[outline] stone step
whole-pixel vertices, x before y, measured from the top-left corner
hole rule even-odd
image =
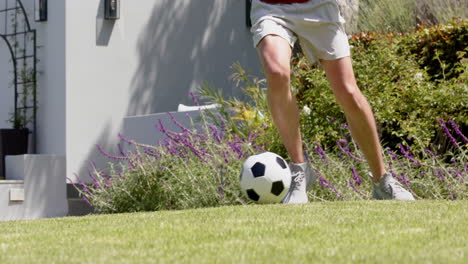
[[[67,184],[67,198],[70,199],[77,198],[81,198],[81,196],[79,192],[73,184]],[[77,184],[76,186],[79,188],[80,188]]]
[[[77,187],[81,189],[82,188],[80,185],[76,185],[76,187],[72,184],[67,184],[67,191],[68,211],[68,215],[71,216],[81,216],[90,214],[95,213],[93,209],[87,202],[83,200],[81,195]]]
[[[69,198],[68,201],[68,216],[82,216],[94,213],[93,209],[87,202],[80,198]]]

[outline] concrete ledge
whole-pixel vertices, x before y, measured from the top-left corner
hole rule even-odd
[[[24,184],[24,181],[22,180],[0,180],[0,185],[4,185],[17,184]]]
[[[177,132],[182,131],[172,120],[170,115],[172,115],[177,122],[188,128],[193,128],[192,119],[195,123],[200,116],[200,110],[193,110],[195,111],[175,112],[150,114],[148,115],[132,116],[124,118],[122,134],[128,139],[136,141],[138,143],[150,145],[154,145],[159,144],[159,141],[164,139],[165,135],[156,128],[155,126],[159,124],[159,119],[163,123],[166,129]],[[125,144],[125,150],[128,151],[132,149]]]
[[[7,181],[14,183],[10,185],[2,184],[0,188],[9,188],[7,192],[0,190],[0,221],[11,220],[32,219],[67,216],[68,209],[66,191],[66,184],[65,157],[53,155],[20,155],[16,156],[7,156],[5,160]],[[24,201],[11,202],[9,198],[2,196],[9,195],[9,189],[24,188]]]

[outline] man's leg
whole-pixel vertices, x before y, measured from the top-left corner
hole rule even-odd
[[[268,35],[262,39],[258,46],[258,52],[260,56],[267,82],[268,88],[268,103],[275,125],[279,132],[281,138],[292,160],[290,167],[292,175],[292,181],[289,191],[283,200],[283,203],[308,203],[308,198],[306,192],[307,188],[315,181],[315,175],[312,173],[309,162],[305,160],[302,143],[299,121],[299,112],[296,100],[291,91],[290,86],[290,61],[292,51],[288,41],[276,35]]]
[[[356,83],[350,57],[346,57],[336,60],[322,60],[321,63],[326,73],[331,85],[332,90],[338,102],[344,110],[347,121],[354,139],[355,139],[361,149],[367,160],[373,176],[374,183],[378,183],[385,172],[385,168],[383,160],[381,147],[376,128],[374,117],[368,102],[359,89]]]
[[[276,127],[293,163],[301,163],[305,162],[303,152],[299,121],[299,112],[296,100],[291,91],[290,86],[290,62],[292,51],[291,47],[287,41],[281,37],[274,35],[268,35],[262,39],[257,48],[263,68],[264,73],[267,81],[268,89],[268,95],[267,95],[269,107]]]
[[[340,59],[327,61],[325,60],[321,61],[331,85],[334,94],[337,100],[344,110],[346,118],[350,127],[353,137],[357,142],[365,156],[369,164],[373,177],[374,190],[372,196],[376,199],[414,200],[413,195],[409,192],[385,170],[380,142],[378,136],[374,117],[368,102],[359,89],[356,83],[350,57],[345,57]]]

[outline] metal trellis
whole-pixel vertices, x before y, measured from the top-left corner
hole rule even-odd
[[[14,99],[14,113],[13,120],[14,126],[18,126],[21,128],[28,128],[32,136],[32,152],[36,153],[37,105],[37,49],[36,29],[31,29],[29,20],[23,4],[20,0],[3,0],[3,5],[0,1],[0,17],[4,16],[4,25],[0,31],[0,39],[4,40],[9,51],[13,67],[12,71],[13,73]]]

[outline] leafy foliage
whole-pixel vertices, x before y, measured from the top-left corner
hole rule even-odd
[[[352,36],[350,43],[352,47],[353,65],[358,85],[367,98],[373,109],[378,125],[381,138],[384,144],[393,147],[405,141],[415,141],[427,147],[431,142],[435,144],[439,132],[437,118],[452,119],[463,127],[468,126],[467,113],[467,76],[468,59],[461,60],[446,68],[447,72],[458,73],[450,78],[434,80],[426,71],[427,67],[420,65],[420,56],[413,54],[411,49],[419,39],[417,36],[422,33],[395,34],[391,33],[387,34],[372,32],[362,32]],[[328,82],[323,72],[317,67],[309,64],[303,56],[299,55],[293,62],[292,84],[295,91],[301,108],[311,109],[302,113],[304,138],[314,142],[318,142],[327,146],[332,146],[342,136],[332,128],[334,120],[344,124],[344,115],[334,101],[333,95],[328,87]],[[466,34],[460,29],[456,38]],[[453,46],[445,52],[456,53]]]
[[[421,67],[425,69],[432,79],[449,79],[456,78],[461,74],[466,71],[466,60],[468,60],[468,20],[455,19],[446,24],[440,24],[430,27],[421,25],[415,33],[407,36],[402,42],[405,44],[401,46],[400,52],[404,53],[409,52],[415,56],[416,60]]]
[[[109,169],[103,170],[93,166],[90,175],[93,180],[91,187],[81,181],[83,197],[99,211],[109,213],[194,208],[247,203],[240,190],[239,175],[242,163],[248,155],[268,150],[287,157],[286,151],[275,128],[267,106],[265,82],[248,74],[236,63],[233,78],[244,92],[248,100],[240,101],[234,98],[225,99],[220,92],[208,87],[200,91],[200,95],[210,103],[216,103],[221,106],[214,112],[202,112],[201,118],[193,128],[186,128],[173,119],[181,131],[168,131],[163,123],[158,123],[159,131],[167,136],[163,145],[149,146],[121,137],[122,143],[134,146],[134,151],[113,156],[100,149],[101,153],[113,160]],[[464,130],[468,127],[467,101],[468,59],[453,61],[451,57],[439,56],[439,61],[447,61],[443,78],[438,75],[430,75],[417,54],[430,44],[419,43],[419,36],[427,32],[419,32],[405,34],[361,33],[353,35],[351,39],[355,73],[359,85],[368,99],[374,111],[385,149],[384,158],[389,172],[410,190],[417,199],[468,199],[468,169],[467,165],[468,139]],[[310,200],[369,200],[372,187],[367,178],[369,169],[358,147],[352,139],[340,107],[335,103],[325,75],[318,67],[308,64],[303,56],[299,55],[293,59],[292,87],[301,108],[302,131],[313,169],[319,177],[318,183],[309,194]],[[441,42],[444,52],[451,53],[460,46],[445,43],[446,37],[434,39]],[[456,30],[451,39],[464,39],[465,30]],[[438,26],[427,30],[437,35],[445,32]]]

